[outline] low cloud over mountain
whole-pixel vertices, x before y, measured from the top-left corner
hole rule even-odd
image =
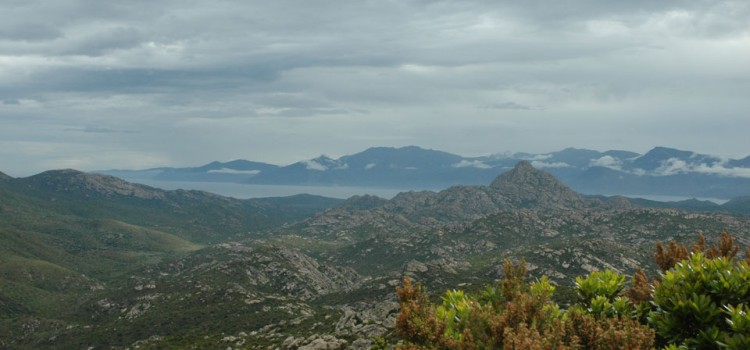
[[[591,194],[664,195],[731,198],[750,194],[750,157],[736,160],[658,146],[644,154],[621,150],[599,151],[569,148],[561,151],[541,154],[519,153],[501,156],[467,157],[439,151],[410,146],[401,148],[377,147],[335,159],[325,156],[304,160],[285,166],[239,160],[225,163],[215,162],[196,168],[159,168],[140,171],[103,171],[106,173],[134,180],[143,179],[226,182],[258,184],[309,185],[324,186],[328,185],[418,189],[439,189],[454,185],[470,185],[487,183],[499,174],[511,169],[518,161],[525,160],[536,168],[548,171],[579,192]]]

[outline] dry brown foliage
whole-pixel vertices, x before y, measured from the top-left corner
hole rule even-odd
[[[523,260],[517,264],[515,264],[510,260],[505,260],[503,264],[503,278],[500,283],[500,286],[502,290],[503,296],[506,300],[511,300],[517,293],[521,291],[521,287],[524,285],[527,272],[526,262]]]
[[[561,324],[556,327],[549,327],[544,334],[540,333],[537,329],[531,328],[524,324],[520,324],[514,328],[506,328],[503,337],[505,341],[502,345],[502,350],[518,350],[522,349],[535,350],[546,350],[550,349],[561,350],[567,350],[580,349],[577,339],[571,342],[565,342],[568,330]]]
[[[722,232],[721,237],[718,242],[714,245],[705,250],[706,256],[708,258],[724,257],[730,260],[733,260],[739,251],[740,247],[735,244],[733,236],[726,232]]]
[[[651,286],[645,273],[642,269],[638,268],[634,274],[631,281],[631,286],[623,294],[635,305],[647,302],[651,300]]]
[[[691,248],[691,252],[705,252],[706,250],[706,241],[705,236],[702,232],[699,236],[697,241],[693,243]]]
[[[553,305],[548,296],[530,293],[528,285],[524,283],[526,270],[524,262],[517,265],[507,262],[503,266],[506,275],[499,285],[509,289],[502,291],[504,301],[497,306],[493,304],[477,305],[462,322],[464,328],[460,338],[450,338],[444,334],[446,328],[445,321],[436,317],[436,306],[429,303],[426,295],[419,285],[414,285],[406,278],[402,287],[396,288],[402,308],[397,320],[397,334],[406,342],[397,348],[403,350],[434,349],[453,349],[558,350],[578,350],[591,349],[612,350],[616,349],[639,350],[653,349],[654,331],[634,320],[619,318],[597,318],[582,309],[569,310],[563,314],[549,310]]]
[[[616,349],[639,350],[654,349],[655,333],[652,329],[640,324],[635,320],[620,317],[597,319],[579,309],[572,309],[569,313],[569,317],[570,321],[568,326],[580,340],[581,345],[580,349],[614,350]]]
[[[672,239],[668,244],[666,250],[664,246],[661,242],[657,243],[656,250],[654,258],[658,267],[664,272],[665,272],[673,267],[679,262],[688,258],[689,254],[684,244],[678,244]]]
[[[705,236],[701,233],[696,242],[691,245],[691,252],[695,253],[700,252],[704,254],[708,258],[724,257],[731,260],[735,258],[740,248],[735,242],[733,236],[723,231],[719,240],[716,244],[707,247]],[[679,262],[688,258],[689,254],[684,244],[678,244],[672,239],[668,244],[666,249],[662,242],[657,243],[656,251],[654,257],[658,267],[664,272],[672,268]]]
[[[428,343],[440,338],[444,330],[437,321],[432,312],[426,293],[419,284],[413,285],[407,276],[403,281],[403,286],[396,287],[396,292],[400,302],[401,310],[397,318],[396,325],[397,335],[401,338],[417,344]]]

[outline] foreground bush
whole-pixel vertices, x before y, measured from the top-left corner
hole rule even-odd
[[[407,342],[401,349],[526,349],[535,350],[602,349],[653,349],[654,331],[638,322],[631,316],[634,306],[625,299],[616,296],[612,293],[613,287],[619,293],[623,288],[611,285],[611,278],[624,281],[624,277],[611,272],[605,272],[601,280],[588,279],[584,281],[586,291],[579,289],[580,296],[590,299],[589,307],[579,305],[563,311],[551,299],[554,289],[545,276],[530,284],[525,282],[525,263],[515,265],[508,261],[504,263],[505,278],[497,286],[489,287],[477,295],[470,295],[460,291],[449,291],[444,294],[441,305],[430,304],[423,289],[406,279],[403,286],[397,289],[402,308],[397,321],[398,335]],[[597,293],[607,291],[606,295]]]
[[[655,289],[653,295],[654,310],[649,314],[649,321],[656,330],[662,342],[680,345],[690,349],[719,349],[723,348],[736,349],[750,349],[750,319],[747,313],[748,303],[750,299],[750,269],[747,262],[735,262],[724,257],[709,259],[701,253],[692,253],[687,259],[679,263],[665,274]]]
[[[401,309],[397,322],[397,334],[404,342],[399,349],[512,349],[547,350],[590,349],[594,350],[621,349],[654,349],[655,344],[666,350],[695,349],[750,350],[750,262],[735,260],[739,249],[730,235],[724,233],[716,245],[707,248],[703,235],[693,246],[690,254],[685,246],[671,241],[668,246],[658,245],[655,260],[665,274],[651,285],[641,269],[634,274],[628,289],[625,276],[610,270],[596,271],[575,281],[579,302],[564,311],[551,300],[555,288],[546,277],[527,284],[525,263],[514,264],[508,261],[503,264],[504,279],[473,296],[460,290],[447,291],[441,298],[442,303],[435,305],[430,303],[423,288],[407,279],[397,288]]]

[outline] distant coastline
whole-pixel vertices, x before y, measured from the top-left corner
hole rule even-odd
[[[621,196],[633,199],[637,199],[637,198],[660,202],[678,202],[687,200],[694,199],[701,201],[710,201],[720,205],[726,203],[731,199],[722,198],[702,197],[681,196],[665,195],[630,194],[602,194],[605,196]]]
[[[389,200],[399,193],[411,191],[420,191],[424,189],[398,189],[363,187],[347,186],[315,186],[293,185],[268,185],[213,182],[183,181],[174,181],[139,179],[140,180],[131,179],[130,181],[166,190],[199,190],[240,199],[290,196],[300,194],[306,194],[345,199],[357,195],[373,195]],[[629,198],[639,198],[661,202],[676,202],[693,199],[704,201],[710,201],[720,205],[726,203],[730,199],[718,198],[663,195],[631,194],[602,194],[606,196],[623,196]],[[442,189],[429,189],[436,192]]]
[[[398,189],[376,188],[344,186],[319,186],[275,185],[242,184],[234,183],[210,182],[176,181],[148,180],[144,179],[130,179],[130,181],[166,190],[175,190],[179,189],[188,190],[199,190],[240,199],[271,197],[279,197],[290,196],[300,194],[308,194],[334,198],[346,199],[356,195],[374,195],[386,199],[390,199],[399,193],[414,190],[412,189]]]

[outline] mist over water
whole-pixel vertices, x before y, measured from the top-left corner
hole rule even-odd
[[[343,186],[319,186],[285,185],[240,184],[236,183],[187,181],[166,181],[143,179],[132,179],[128,181],[166,190],[199,190],[239,199],[291,196],[301,194],[306,194],[345,199],[357,195],[373,195],[386,199],[390,199],[402,192],[415,191],[440,191],[442,188],[430,189],[401,189]],[[662,202],[675,202],[694,199],[703,201],[707,200],[720,205],[726,203],[730,199],[720,198],[660,195],[637,194],[603,194],[607,196],[615,196],[619,195],[630,198],[639,198]]]
[[[710,201],[720,205],[725,203],[729,201],[729,199],[720,198],[702,197],[679,196],[665,195],[657,195],[635,194],[624,194],[623,197],[632,198],[638,198],[655,201],[662,202],[676,202],[694,199],[702,201]],[[605,196],[615,196],[620,194],[605,194]]]
[[[386,199],[390,199],[399,193],[415,190],[416,189],[397,189],[339,186],[311,186],[277,185],[241,184],[233,183],[209,182],[174,181],[147,180],[140,179],[131,181],[166,190],[175,190],[179,189],[188,190],[199,190],[240,199],[290,196],[300,194],[308,194],[328,197],[345,199],[357,195],[374,195]]]

